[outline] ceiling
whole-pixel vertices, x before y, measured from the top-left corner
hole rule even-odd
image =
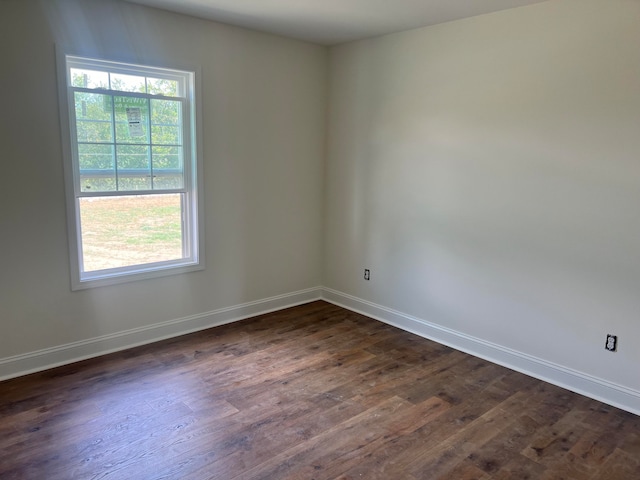
[[[285,36],[324,45],[333,45],[359,39],[426,26],[541,2],[546,0],[127,0],[132,2],[248,28]]]

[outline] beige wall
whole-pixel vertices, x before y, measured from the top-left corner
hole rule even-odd
[[[640,1],[559,0],[344,45],[330,50],[330,102],[326,188],[325,286],[516,353],[640,392],[639,351],[640,324]],[[603,349],[607,332],[619,335],[619,351],[614,354]],[[363,268],[371,268],[372,281],[362,280]]]
[[[0,359],[112,334],[315,287],[321,284],[322,200],[322,177],[325,131],[327,50],[322,47],[130,4],[110,1],[2,1],[0,5],[2,114],[0,120],[2,179],[0,191]],[[205,271],[76,292],[70,290],[63,170],[56,77],[55,42],[88,55],[111,56],[135,62],[201,68],[206,251],[207,263]]]

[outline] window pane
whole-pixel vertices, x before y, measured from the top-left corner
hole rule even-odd
[[[145,145],[116,145],[117,158],[118,182],[118,190],[151,190],[151,166],[149,154],[149,147]]]
[[[115,96],[114,100],[116,124],[116,141],[119,143],[148,143],[149,123],[149,113],[148,115],[149,104],[148,100],[143,98]]]
[[[146,93],[145,76],[137,76],[122,74],[115,74],[111,73],[111,89],[114,90],[132,92]]]
[[[112,127],[111,96],[99,94],[79,92],[75,92],[74,97],[76,121],[77,138],[79,142],[112,142]]]
[[[158,262],[183,259],[182,210],[182,194],[163,194],[157,195],[103,197],[80,198],[81,232],[84,271],[86,272]]]
[[[174,80],[151,78],[147,78],[147,83],[148,93],[153,94],[169,96],[177,96],[178,92],[178,82]]]
[[[182,147],[153,146],[152,149],[153,173],[153,180],[154,189],[172,189],[183,188],[183,176]]]
[[[71,81],[71,85],[76,87],[91,88],[97,88],[108,89],[109,85],[109,80],[107,72],[96,71],[81,69],[70,68]]]
[[[89,144],[78,144],[78,149],[80,176],[80,187],[82,192],[93,192],[112,191],[116,190],[116,176],[113,149],[113,145]]]
[[[181,123],[181,102],[168,100],[154,100],[151,100],[151,129],[152,143],[156,145],[182,145],[182,137],[180,125]]]

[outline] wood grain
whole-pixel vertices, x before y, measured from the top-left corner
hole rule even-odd
[[[0,479],[225,479],[250,480],[315,479],[500,480],[551,479],[595,480],[640,479],[640,417],[614,408],[432,342],[325,302],[313,303],[0,383]]]

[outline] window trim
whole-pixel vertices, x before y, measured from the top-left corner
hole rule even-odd
[[[158,62],[122,59],[111,57],[107,60],[96,55],[81,53],[56,45],[59,106],[65,186],[71,291],[79,290],[201,270],[205,268],[204,235],[204,216],[203,169],[201,135],[200,68],[164,67]],[[125,191],[103,192],[79,195],[79,171],[73,145],[76,140],[70,109],[74,107],[70,87],[68,59],[82,59],[84,68],[94,61],[103,71],[106,64],[111,72],[152,76],[162,70],[166,79],[172,70],[189,73],[192,87],[186,86],[183,119],[190,122],[189,136],[183,136],[184,168],[184,187],[174,193],[185,193],[185,215],[189,216],[183,236],[184,245],[190,250],[188,258],[87,272],[81,270],[82,246],[79,202],[81,198],[93,196],[121,196],[141,194],[146,191],[133,192]],[[106,92],[100,89],[88,89],[95,93]],[[166,190],[158,193],[170,193]]]

